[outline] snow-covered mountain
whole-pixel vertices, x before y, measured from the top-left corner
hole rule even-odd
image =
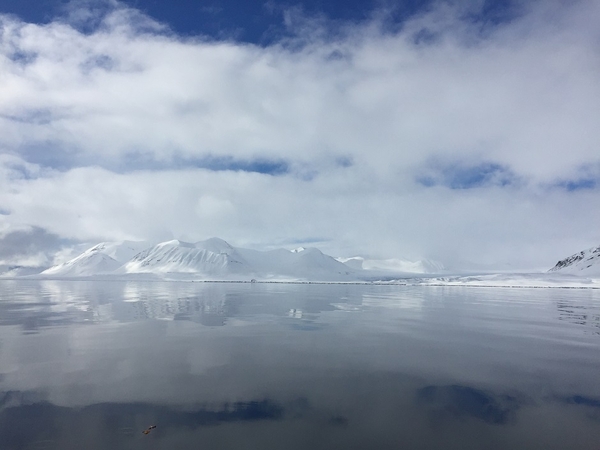
[[[233,247],[222,239],[212,238],[207,240],[194,243],[173,240],[153,245],[147,242],[105,242],[95,245],[69,261],[52,267],[38,274],[43,277],[91,277],[96,275],[125,277],[134,276],[144,276],[212,280],[267,280],[288,281],[297,280],[320,281],[378,281],[408,279],[410,275],[422,285],[428,278],[436,283],[455,283],[446,279],[448,272],[441,263],[429,260],[413,262],[401,259],[372,260],[361,257],[343,258],[334,258],[323,253],[316,248],[279,249],[268,251],[261,251]],[[600,247],[596,247],[575,254],[558,262],[546,275],[562,280],[566,274],[576,278],[600,279]],[[34,276],[42,269],[13,267],[0,267],[0,277]]]
[[[570,274],[590,276],[600,276],[600,246],[582,251],[559,261],[549,272],[556,272]]]
[[[442,274],[445,266],[438,262],[426,260],[414,262],[398,259],[374,260],[357,257],[343,259],[330,257],[318,249],[300,247],[293,250],[279,249],[264,251],[234,247],[222,239],[212,238],[207,240],[194,243],[172,240],[153,245],[147,242],[105,242],[95,245],[76,257],[62,264],[50,268],[41,273],[42,276],[73,277],[103,275],[127,276],[135,274],[215,280],[302,280],[325,281],[350,281],[384,279],[405,274]]]
[[[115,243],[101,243],[87,250],[80,255],[67,262],[50,268],[42,272],[42,276],[77,276],[145,274],[193,276],[204,279],[235,279],[240,280],[256,278],[265,279],[280,279],[332,281],[348,281],[357,279],[356,271],[315,248],[298,249],[291,251],[281,249],[264,252],[248,249],[235,248],[222,239],[212,238],[198,243],[189,243],[177,240],[173,240],[150,246],[146,243],[119,242]]]
[[[265,252],[249,249],[235,248],[222,239],[212,238],[198,243],[188,243],[176,240],[161,243],[145,250],[134,257],[117,271],[121,273],[174,273],[195,274],[208,278],[230,279],[235,278],[288,279],[341,280],[350,279],[353,270],[329,256],[325,255],[316,248],[290,251],[281,249]]]
[[[237,274],[249,274],[253,273],[253,267],[240,255],[236,249],[223,240],[216,238],[212,238],[198,243],[191,243],[175,240],[160,243],[139,253],[121,267],[118,272],[123,273],[184,273],[201,274],[207,276],[225,276]]]
[[[67,276],[87,276],[111,273],[120,267],[127,261],[142,250],[148,246],[148,242],[121,241],[117,242],[105,242],[97,244],[76,257],[64,263],[50,267],[42,272],[41,275]]]

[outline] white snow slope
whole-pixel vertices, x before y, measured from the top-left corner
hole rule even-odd
[[[349,281],[358,279],[356,271],[315,248],[299,249],[292,251],[281,249],[265,252],[247,249],[234,248],[222,239],[212,238],[205,241],[191,243],[175,240],[160,243],[137,252],[133,245],[139,243],[103,243],[96,245],[70,261],[46,270],[40,275],[47,276],[89,276],[111,274],[117,275],[138,274],[174,275],[193,276],[203,279],[242,280],[255,278],[277,280]]]
[[[216,238],[215,238],[193,244],[175,240],[160,243],[139,253],[119,269],[119,273],[197,273],[209,276],[229,275],[247,273],[252,273],[252,266],[231,246],[226,242]]]
[[[229,279],[252,278],[280,279],[349,280],[353,270],[329,256],[325,255],[315,248],[311,248],[300,251],[291,251],[280,249],[267,252],[237,248],[218,238],[212,238],[193,244],[175,240],[162,243],[141,252],[124,265],[118,272],[125,273],[178,273],[197,274],[209,278]]]
[[[596,277],[600,277],[600,246],[582,251],[559,261],[549,272],[555,272],[567,274]]]
[[[107,255],[103,253],[90,249],[73,259],[62,264],[51,267],[40,274],[44,275],[77,276],[85,276],[112,272],[122,265],[119,262]]]
[[[104,242],[96,245],[74,258],[64,263],[49,268],[40,273],[42,275],[69,276],[89,276],[93,275],[111,273],[117,269],[136,254],[148,246],[148,242],[119,241],[121,242]]]

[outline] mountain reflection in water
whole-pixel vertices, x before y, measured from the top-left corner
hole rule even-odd
[[[184,449],[188,448],[335,449],[451,449],[562,448],[598,449],[600,441],[599,337],[595,332],[600,296],[596,291],[568,290],[336,285],[250,284],[2,280],[0,284],[0,449]]]

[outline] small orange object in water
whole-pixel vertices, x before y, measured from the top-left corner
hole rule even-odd
[[[152,425],[142,432],[142,433],[146,435],[149,434],[152,429],[156,428],[156,425]]]

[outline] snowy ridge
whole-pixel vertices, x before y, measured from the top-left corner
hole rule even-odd
[[[101,243],[96,245],[70,261],[53,267],[42,272],[41,276],[77,276],[146,274],[176,276],[178,275],[210,280],[248,280],[254,278],[277,280],[350,281],[358,278],[356,271],[315,248],[297,249],[292,251],[281,249],[264,252],[255,250],[235,248],[222,239],[212,238],[207,240],[193,243],[176,240],[167,241],[149,247],[146,243],[121,242],[117,243]],[[141,246],[146,246],[139,251]]]
[[[252,266],[232,247],[226,241],[215,238],[193,244],[176,240],[164,242],[140,252],[119,269],[119,273],[197,273],[209,276],[240,274],[253,272]]]
[[[207,278],[231,279],[249,277],[259,277],[265,279],[296,279],[339,280],[348,279],[353,270],[324,254],[314,247],[300,251],[289,251],[284,249],[262,252],[256,250],[235,248],[217,237],[193,244],[175,240],[159,244],[138,254],[117,271],[121,273],[169,273],[194,274]]]
[[[263,277],[271,279],[281,277],[306,279],[340,281],[356,279],[356,271],[332,257],[324,254],[316,248],[304,248],[290,251],[284,249],[280,249],[264,252],[246,249],[239,249],[240,253],[249,261],[251,261],[257,272]]]
[[[87,251],[94,251],[102,253],[121,263],[124,263],[143,250],[149,247],[150,243],[146,241],[120,241],[116,242],[101,242]]]
[[[107,255],[96,250],[90,249],[77,257],[65,263],[50,268],[40,273],[43,275],[78,276],[86,276],[88,275],[110,273],[122,265],[119,262]]]
[[[40,273],[42,275],[75,276],[87,276],[101,274],[111,273],[117,269],[125,262],[149,244],[146,242],[121,241],[117,242],[102,242],[92,247],[76,257],[64,263],[49,268]]]
[[[559,261],[549,272],[557,272],[567,274],[594,276],[600,276],[600,247],[595,247],[577,253]]]

